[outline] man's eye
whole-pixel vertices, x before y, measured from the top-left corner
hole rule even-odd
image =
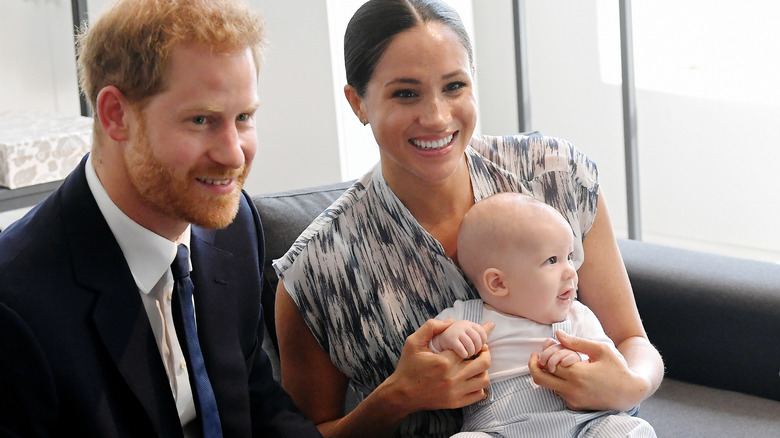
[[[557,256],[552,256],[546,260],[546,263],[550,264],[554,264],[557,263]]]
[[[208,120],[209,119],[205,116],[196,116],[192,118],[192,121],[194,124],[201,125],[205,124]]]
[[[245,121],[249,120],[250,116],[249,114],[245,113],[244,114],[240,114],[237,118],[238,121]]]
[[[417,94],[413,91],[411,90],[406,89],[402,90],[398,90],[396,91],[391,95],[394,97],[405,99],[417,97]]]

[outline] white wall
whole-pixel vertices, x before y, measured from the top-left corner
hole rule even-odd
[[[77,83],[77,74],[75,68],[75,54],[70,3],[65,1],[36,1],[6,0],[3,4],[3,12],[0,16],[0,36],[3,42],[0,47],[0,112],[11,111],[41,110],[75,116],[80,114]]]
[[[479,89],[479,118],[482,133],[492,135],[502,135],[517,132],[519,128],[517,104],[516,74],[514,45],[507,42],[514,42],[513,15],[512,2],[509,0],[473,1],[474,31],[474,41],[476,56],[476,72]]]
[[[252,193],[268,192],[329,182],[340,181],[340,160],[331,64],[326,2],[319,0],[288,2],[273,0],[252,0],[251,3],[264,17],[269,45],[260,73],[259,91],[260,107],[257,114],[259,149],[246,189]]]

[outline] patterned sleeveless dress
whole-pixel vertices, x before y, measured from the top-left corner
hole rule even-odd
[[[274,267],[318,342],[338,369],[348,377],[353,388],[364,397],[369,394],[394,371],[406,338],[425,322],[456,301],[479,297],[460,270],[444,252],[443,248],[416,220],[390,189],[378,165],[343,194],[306,229],[283,257],[274,261]],[[598,194],[597,169],[592,161],[566,141],[538,135],[503,137],[474,136],[465,151],[476,202],[496,193],[509,191],[529,194],[557,208],[569,222],[575,234],[574,266],[579,267],[584,259],[582,240],[592,225],[596,213]],[[459,431],[462,421],[461,410],[420,411],[407,417],[397,432],[398,436],[432,437],[449,436]]]

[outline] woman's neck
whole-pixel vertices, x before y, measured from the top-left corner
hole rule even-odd
[[[457,233],[462,219],[466,212],[474,204],[474,196],[467,164],[464,155],[464,162],[450,177],[445,180],[433,183],[426,181],[411,178],[400,181],[387,181],[393,191],[399,199],[407,208],[420,225],[440,243],[449,257],[456,261],[456,245]]]
[[[474,198],[468,166],[464,157],[463,164],[457,168],[455,172],[444,180],[433,182],[419,178],[405,178],[394,181],[387,180],[389,186],[411,213],[421,224],[426,223],[434,224],[447,219],[455,215],[462,217],[465,212],[473,203]]]

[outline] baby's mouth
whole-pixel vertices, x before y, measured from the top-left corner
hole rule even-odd
[[[576,297],[576,289],[568,289],[557,297],[558,299],[559,300],[565,303],[572,302]]]

